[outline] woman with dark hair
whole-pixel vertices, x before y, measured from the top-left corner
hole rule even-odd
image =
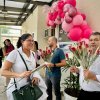
[[[4,42],[3,54],[5,58],[6,58],[11,51],[14,50],[14,47],[10,40],[11,39],[6,39]],[[6,86],[7,86],[10,80],[9,78],[6,78]]]
[[[15,89],[15,86],[12,86],[12,83],[14,83],[14,77],[16,82],[17,82],[17,85],[18,89],[24,86],[30,82],[28,81],[27,80],[29,76],[33,84],[37,84],[41,89],[43,91],[43,95],[38,99],[41,100],[46,100],[47,96],[46,91],[46,87],[45,83],[41,77],[38,72],[36,72],[32,73],[31,70],[35,69],[36,65],[35,59],[32,53],[31,48],[33,47],[34,43],[34,41],[31,34],[23,34],[19,39],[17,43],[18,50],[17,48],[17,50],[13,50],[7,57],[4,63],[2,70],[1,75],[8,77],[12,78],[11,79],[9,84],[7,88],[8,88],[7,93],[7,95],[8,99],[6,100],[14,100],[12,93]],[[26,64],[28,68],[28,70],[27,72],[26,67],[21,57],[22,56],[25,61]],[[19,81],[22,77],[23,79],[20,81]]]
[[[16,44],[17,48],[20,48],[22,44],[21,43],[21,38],[20,36],[17,42],[17,46]]]
[[[4,42],[3,54],[4,56],[8,56],[9,53],[13,50],[14,50],[14,47],[9,39],[6,39]]]
[[[33,52],[34,50],[34,54],[36,62],[36,66],[37,68],[40,64],[39,63],[41,53],[40,52],[38,49],[38,42],[36,41],[34,41],[34,45],[32,49]]]

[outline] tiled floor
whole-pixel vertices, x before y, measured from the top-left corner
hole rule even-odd
[[[7,100],[6,95],[6,93],[1,93],[1,92],[5,90],[5,78],[0,76],[0,96],[0,100]]]

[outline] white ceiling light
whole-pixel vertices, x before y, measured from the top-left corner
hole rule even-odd
[[[51,3],[50,2],[53,0],[32,0],[34,1],[45,2]]]

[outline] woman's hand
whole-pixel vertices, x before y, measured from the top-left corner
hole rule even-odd
[[[19,75],[20,79],[21,78],[29,77],[30,76],[32,72],[30,71],[26,71],[20,74]]]
[[[37,77],[33,77],[32,82],[32,84],[38,84],[39,80]]]

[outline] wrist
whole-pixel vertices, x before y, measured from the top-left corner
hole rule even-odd
[[[14,76],[17,78],[21,78],[20,74],[16,73],[15,74]]]
[[[57,67],[55,63],[54,62],[54,67]]]

